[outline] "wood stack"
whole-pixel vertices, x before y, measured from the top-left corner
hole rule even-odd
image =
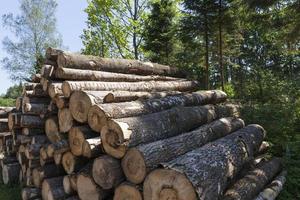
[[[60,199],[76,199],[87,200],[112,199],[116,200],[179,199],[187,200],[198,199],[219,199],[224,193],[227,199],[233,190],[240,191],[239,183],[248,176],[259,177],[258,170],[264,170],[266,165],[275,169],[260,181],[260,187],[249,187],[245,189],[251,198],[256,197],[264,188],[281,170],[280,161],[264,161],[253,164],[256,157],[265,152],[267,145],[263,140],[266,134],[260,125],[249,125],[245,127],[243,120],[238,118],[240,106],[226,103],[226,94],[220,90],[204,91],[197,91],[198,82],[185,79],[185,73],[179,69],[154,63],[150,63],[133,60],[100,58],[93,56],[80,55],[49,48],[46,54],[46,61],[39,74],[32,79],[40,83],[30,83],[24,86],[23,96],[17,99],[17,111],[9,115],[9,126],[13,133],[13,147],[17,156],[20,168],[20,179],[25,185],[22,192],[22,199],[43,199],[47,200]]]

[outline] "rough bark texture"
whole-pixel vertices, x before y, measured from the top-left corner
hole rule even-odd
[[[182,93],[178,91],[173,91],[155,92],[141,92],[123,91],[106,91],[109,93],[104,97],[103,102],[106,103],[113,103],[130,101],[134,101],[140,99],[163,98],[169,95],[173,95],[180,94]]]
[[[157,74],[155,75],[175,76],[184,77],[184,73],[180,69],[173,67],[168,66],[155,63],[146,62],[142,62],[137,60],[119,59],[102,58],[100,57],[83,55],[68,53],[65,52],[58,55],[57,63],[59,67],[71,68],[80,69],[86,69],[103,71],[114,72],[134,74],[146,75],[150,75]]]
[[[98,137],[94,138],[86,139],[86,140],[83,145],[82,157],[83,156],[91,159],[99,156],[104,153],[101,143],[101,141],[100,137]]]
[[[103,126],[106,125],[108,120],[112,118],[121,118],[137,116],[147,114],[154,113],[169,109],[176,106],[195,106],[207,104],[214,104],[222,102],[226,100],[226,95],[224,92],[216,90],[217,91],[202,91],[193,93],[170,96],[158,99],[152,99],[145,101],[136,101],[119,103],[103,104],[98,104],[93,107],[89,110],[89,123],[92,128],[93,126],[95,131],[100,131]]]
[[[21,127],[36,128],[43,128],[45,125],[45,120],[41,119],[39,116],[27,115],[21,115],[20,124]]]
[[[55,103],[58,109],[68,108],[69,106],[69,98],[67,98],[63,96],[57,96],[53,99],[55,99]]]
[[[20,164],[16,162],[17,163],[4,164],[2,167],[2,173],[3,183],[6,184],[11,184],[18,183],[19,181],[19,177],[21,168]]]
[[[145,91],[149,92],[158,91],[166,91],[170,90],[183,91],[193,91],[197,89],[199,83],[196,81],[159,81],[137,82],[108,82],[86,81],[82,81],[78,82],[70,81],[64,81],[62,87],[63,93],[65,97],[69,97],[73,91],[85,90],[102,91],[118,90],[137,91]]]
[[[82,123],[87,122],[88,118],[88,114],[89,110],[93,105],[103,103],[103,96],[107,95],[106,94],[105,92],[96,92],[80,91],[77,91],[73,92],[70,98],[69,104],[69,108],[72,115],[75,120]]]
[[[38,168],[33,169],[33,182],[36,187],[41,187],[42,182],[44,179],[56,177],[60,176],[65,175],[65,174],[64,170],[62,166],[58,166],[54,164],[47,164],[43,166]]]
[[[53,178],[45,179],[42,184],[42,198],[45,200],[62,200],[66,198],[67,196],[68,195],[64,192],[63,185],[63,176],[61,177],[57,177]]]
[[[22,109],[23,111],[23,113],[36,115],[45,114],[48,112],[48,105],[46,104],[35,104],[31,103],[33,104],[26,103]]]
[[[55,77],[59,79],[65,80],[86,81],[95,81],[116,82],[122,82],[120,81],[128,82],[149,81],[153,80],[160,81],[176,81],[180,80],[178,78],[162,76],[154,75],[149,76],[145,76],[129,74],[114,73],[101,71],[88,70],[84,69],[85,70],[66,68],[57,68],[55,72]]]
[[[210,122],[216,118],[214,106],[208,105],[207,106],[187,107],[178,107],[157,113],[135,117],[110,120],[107,125],[101,131],[101,138],[103,146],[106,152],[107,153],[117,158],[122,158],[126,152],[127,146],[135,146],[139,144],[152,142],[174,136],[191,130],[198,127],[203,124]]]
[[[124,182],[116,188],[114,192],[114,196],[113,200],[141,200],[143,199],[142,196],[141,190],[139,186],[132,184],[128,182]]]
[[[265,186],[266,185],[275,177],[278,172],[280,172],[282,167],[280,159],[276,158],[273,158],[273,159],[264,163],[260,166],[253,170],[248,172],[243,178],[239,180],[231,187],[227,190],[223,198],[225,200],[250,200],[254,199]]]
[[[99,136],[99,133],[92,131],[89,126],[76,126],[78,127],[73,127],[69,132],[69,143],[71,151],[75,156],[81,156],[83,153],[84,144],[86,140],[86,139],[93,138]]]
[[[27,136],[31,136],[40,135],[44,134],[44,129],[40,128],[22,128],[22,134]]]
[[[257,200],[275,200],[279,194],[281,192],[286,181],[287,172],[286,171],[282,171],[263,191],[259,193],[259,195],[254,199]]]
[[[23,200],[36,200],[41,199],[41,190],[38,188],[30,187],[27,187],[23,188],[21,193],[22,199]]]
[[[13,111],[14,109],[14,107],[0,107],[0,118],[7,118],[9,113]]]
[[[123,173],[122,170],[120,161],[112,157],[107,155],[104,155],[94,160],[92,171],[92,173],[94,180],[101,188],[105,189],[109,189],[114,188],[124,181],[125,178]]]
[[[9,119],[0,119],[0,132],[8,132],[9,131],[8,120]]]
[[[46,59],[53,61],[55,61],[56,63],[59,54],[64,52],[64,51],[57,49],[49,47],[46,49],[46,51],[45,55]]]
[[[84,167],[88,160],[81,157],[78,157],[74,156],[71,152],[67,152],[63,154],[62,160],[62,164],[64,168],[66,173],[68,174],[72,174],[73,172],[77,172]]]
[[[263,128],[258,125],[248,125],[248,126],[202,147],[189,152],[173,160],[163,164],[164,167],[184,174],[193,185],[197,194],[199,199],[218,199],[218,198],[226,187],[229,179],[235,176],[241,169],[246,162],[253,158],[254,152],[258,151],[259,147],[261,144],[265,135]],[[146,179],[144,185],[145,196],[149,196],[147,191],[152,192],[147,189],[161,190],[161,188],[152,187],[150,182]]]
[[[243,120],[236,118],[223,118],[202,126],[201,126],[193,131],[169,138],[146,144],[139,145],[134,148],[129,149],[122,160],[122,167],[127,179],[131,182],[137,184],[142,183],[146,175],[152,170],[158,167],[159,164],[163,162],[167,162],[174,159],[179,156],[185,154],[185,153],[198,148],[209,142],[225,136],[228,134],[244,127],[244,123]]]
[[[55,153],[64,153],[70,150],[69,144],[68,140],[63,140],[53,143],[49,144],[47,148],[47,154],[49,157],[53,157]]]

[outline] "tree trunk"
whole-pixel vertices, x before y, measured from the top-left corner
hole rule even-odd
[[[41,199],[41,190],[38,188],[30,187],[27,187],[23,188],[21,193],[22,199],[23,200],[37,200]]]
[[[59,54],[65,52],[62,50],[57,49],[49,47],[46,49],[46,51],[45,55],[46,59],[53,61],[55,61],[56,63]]]
[[[121,81],[128,82],[149,81],[155,80],[156,81],[171,81],[180,80],[180,79],[172,77],[161,76],[155,75],[145,76],[129,74],[114,73],[101,71],[88,70],[84,70],[67,68],[58,68],[55,73],[55,77],[62,80],[66,80],[85,81],[94,81],[115,82],[123,82]]]
[[[106,103],[114,103],[121,102],[134,101],[139,99],[143,99],[162,98],[171,95],[181,94],[181,92],[177,91],[173,91],[155,92],[141,92],[123,91],[106,91],[109,93],[104,97],[103,102]]]
[[[44,79],[45,78],[48,79],[53,77],[55,73],[55,71],[54,66],[48,65],[43,65],[41,69],[40,73]]]
[[[55,103],[58,109],[68,108],[69,106],[69,99],[64,97],[65,96],[56,96],[55,99]]]
[[[69,132],[69,143],[71,151],[75,156],[81,156],[83,153],[84,144],[86,141],[86,139],[95,138],[95,137],[99,137],[99,133],[92,131],[89,126],[85,125],[87,126],[79,126],[71,128],[71,129]],[[100,137],[99,140],[100,142]]]
[[[64,176],[63,183],[65,193],[70,194],[68,195],[76,194],[77,190],[77,187],[73,188],[74,186],[72,187],[71,181],[74,181],[74,180],[71,179],[74,179],[74,175],[76,180],[77,175],[75,174],[70,174],[72,175],[68,175]],[[76,185],[76,181],[75,181],[75,185]]]
[[[215,109],[212,105],[206,105],[208,106],[186,107],[177,107],[157,113],[134,117],[110,120],[107,124],[101,131],[101,136],[102,144],[106,153],[117,158],[122,158],[126,152],[127,146],[131,147],[139,144],[152,142],[170,137],[175,136],[198,127],[203,124],[210,122],[216,118]]]
[[[8,120],[9,119],[0,119],[0,132],[8,132],[9,131]]]
[[[181,94],[172,96],[168,96],[163,98],[157,99],[152,99],[144,101],[138,101],[118,103],[104,104],[98,104],[89,109],[89,115],[90,119],[89,124],[92,128],[93,126],[95,131],[101,131],[102,127],[107,124],[107,121],[112,118],[121,118],[130,117],[154,113],[169,109],[176,106],[196,106],[206,104],[214,104],[222,102],[226,100],[226,95],[224,92],[215,90],[217,91],[205,91],[197,92],[190,94]]]
[[[196,81],[159,81],[137,82],[108,82],[86,81],[82,81],[78,82],[72,81],[64,81],[62,87],[63,93],[65,97],[69,97],[73,91],[85,90],[102,91],[118,90],[137,91],[144,91],[148,92],[159,91],[165,91],[172,90],[184,92],[187,91],[193,91],[197,89],[198,87],[198,82]]]
[[[81,200],[101,200],[106,198],[110,195],[108,191],[104,190],[97,185],[94,181],[91,173],[92,171],[92,163],[89,163],[82,169],[77,177],[77,188],[78,196],[79,196]]]
[[[158,167],[160,163],[170,161],[176,158],[181,155],[198,148],[209,142],[225,136],[232,132],[244,127],[244,123],[243,120],[235,118],[224,118],[214,121],[209,124],[204,125],[190,132],[186,133],[173,137],[142,145],[139,145],[134,148],[129,149],[126,154],[122,160],[122,167],[127,180],[135,184],[142,183],[147,174],[151,171]]]
[[[0,118],[8,118],[9,113],[13,111],[15,108],[13,107],[0,107]]]
[[[204,35],[205,39],[205,88],[208,90],[210,88],[209,83],[209,37],[208,20],[207,11],[204,11],[204,21],[205,29],[204,33],[205,31],[205,37]]]
[[[59,177],[52,178],[46,179],[45,179],[42,184],[42,196],[43,200],[61,200],[65,199],[68,195],[64,192],[63,185],[63,176]]]
[[[100,137],[98,137],[94,138],[86,139],[86,140],[83,145],[83,149],[82,156],[89,158],[89,159],[97,157],[104,153],[101,143],[101,141]]]
[[[49,84],[48,87],[48,95],[53,99],[57,96],[61,96],[63,95],[62,88],[62,83],[60,82],[53,82]]]
[[[19,183],[19,178],[21,167],[19,163],[17,162],[14,163],[6,164],[5,163],[2,167],[2,173],[3,183],[7,185],[8,184],[12,184]]]
[[[225,192],[223,199],[225,200],[240,199],[247,200],[251,200],[255,198],[259,193],[276,175],[282,168],[281,160],[277,158],[273,158],[273,159],[264,163],[253,170],[248,172],[244,177],[239,180],[231,187]]]
[[[15,105],[16,106],[16,110],[20,111],[21,113],[22,109],[22,105],[23,97],[17,97]],[[0,114],[0,118],[2,118],[1,115],[1,111]],[[7,116],[8,118],[8,114],[7,112]],[[5,118],[4,116],[3,118]],[[5,112],[4,113],[5,115]]]
[[[78,54],[66,53],[65,52],[58,55],[57,63],[59,68],[60,67],[79,69],[85,69],[103,71],[123,73],[129,74],[150,75],[156,74],[157,75],[173,76],[178,77],[184,77],[185,75],[181,70],[177,68],[164,65],[156,64],[158,63],[142,62],[137,60],[119,59],[101,58],[101,57],[82,55]]]
[[[125,178],[122,170],[120,161],[119,160],[107,155],[104,155],[94,160],[92,171],[92,175],[94,179],[94,180],[101,188],[106,189],[111,189],[116,187],[121,183],[123,182]]]
[[[62,136],[59,131],[59,125],[57,116],[53,116],[53,117],[47,119],[45,125],[45,132],[49,140],[53,143],[57,142],[63,139]]]
[[[257,200],[275,200],[279,194],[281,192],[286,181],[287,172],[286,171],[282,171],[264,190],[259,193],[259,195],[254,199]]]
[[[52,178],[64,175],[65,173],[65,172],[62,166],[58,166],[54,164],[47,164],[42,167],[37,168],[33,169],[32,175],[33,177],[33,181],[34,185],[38,188],[41,187],[42,183],[43,180],[48,178]]]
[[[69,108],[62,108],[64,109],[60,109],[58,113],[59,129],[59,131],[65,133],[69,131],[72,127],[74,125],[74,121],[71,113]]]
[[[51,100],[49,99],[51,98],[45,97],[23,97],[22,106],[23,108],[24,104],[49,104]]]
[[[62,164],[64,168],[66,173],[69,174],[74,173],[72,172],[77,172],[84,167],[88,160],[82,157],[78,157],[74,156],[71,152],[67,152],[63,154],[62,160]]]
[[[223,57],[223,38],[222,31],[223,17],[222,4],[222,0],[219,0],[219,21],[218,25],[219,33],[219,62],[220,70],[221,86],[223,92],[225,90],[224,85],[224,74]]]
[[[103,103],[103,97],[108,93],[102,92],[96,92],[80,91],[77,91],[73,92],[70,98],[69,104],[69,108],[72,115],[75,120],[82,123],[87,122],[88,118],[88,112],[92,105]]]
[[[21,115],[20,124],[20,125],[23,129],[24,127],[27,128],[43,128],[45,125],[45,121],[38,116],[28,115],[23,115],[25,114]]]
[[[23,111],[23,113],[35,115],[46,114],[48,111],[48,105],[46,104],[32,104],[26,103],[22,109]]]
[[[128,182],[124,182],[116,188],[114,192],[114,196],[113,200],[128,200],[126,199],[135,200],[143,200],[141,191],[140,187],[137,186],[133,184]]]
[[[40,149],[42,146],[42,144],[32,144],[27,146],[26,145],[25,154],[28,160],[29,159],[38,159],[39,157]]]
[[[57,142],[56,142],[49,145],[48,144],[47,150],[47,154],[49,157],[53,157],[56,152],[56,154],[59,153],[64,153],[70,150],[69,144],[68,140],[62,140]]]
[[[31,136],[42,135],[44,134],[44,129],[40,128],[41,129],[37,128],[22,128],[22,134],[27,136]]]
[[[199,200],[208,199],[218,199],[228,185],[228,181],[238,173],[246,162],[253,158],[254,152],[256,152],[262,142],[265,135],[263,128],[258,125],[248,125],[248,126],[233,133],[199,148],[189,152],[171,161],[161,164],[168,169],[162,170],[155,170],[146,177],[144,184],[144,200],[153,199],[158,199],[157,194],[166,193],[166,199],[177,195],[177,199],[188,200],[196,199],[196,192]],[[164,182],[162,181],[158,184],[153,182],[158,180],[164,180],[173,181],[168,186],[168,192],[164,187]],[[182,197],[184,191],[188,191],[189,193]],[[193,194],[193,197],[187,198],[188,194]]]

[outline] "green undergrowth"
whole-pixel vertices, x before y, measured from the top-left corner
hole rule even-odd
[[[16,185],[6,185],[0,184],[0,200],[21,200],[21,190],[20,186]]]

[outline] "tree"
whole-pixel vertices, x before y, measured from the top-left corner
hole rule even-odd
[[[21,14],[16,16],[11,13],[2,16],[4,26],[8,28],[14,35],[16,39],[11,39],[7,37],[3,40],[3,45],[8,55],[2,61],[3,66],[10,74],[10,78],[13,80],[23,80],[27,78],[32,74],[38,72],[43,62],[43,58],[46,48],[50,46],[53,47],[60,47],[62,42],[56,28],[56,22],[55,13],[57,5],[56,0],[21,0]]]
[[[163,64],[169,64],[174,63],[175,50],[176,36],[177,27],[176,20],[177,14],[178,16],[177,2],[173,0],[159,0],[151,3],[151,12],[146,20],[146,24],[144,34],[144,48],[148,55],[148,56],[151,61]]]
[[[142,57],[141,47],[143,26],[144,22],[147,5],[147,0],[91,0],[85,11],[88,15],[87,27],[84,31],[82,37],[84,46],[83,53],[88,54],[106,56],[138,59]]]

